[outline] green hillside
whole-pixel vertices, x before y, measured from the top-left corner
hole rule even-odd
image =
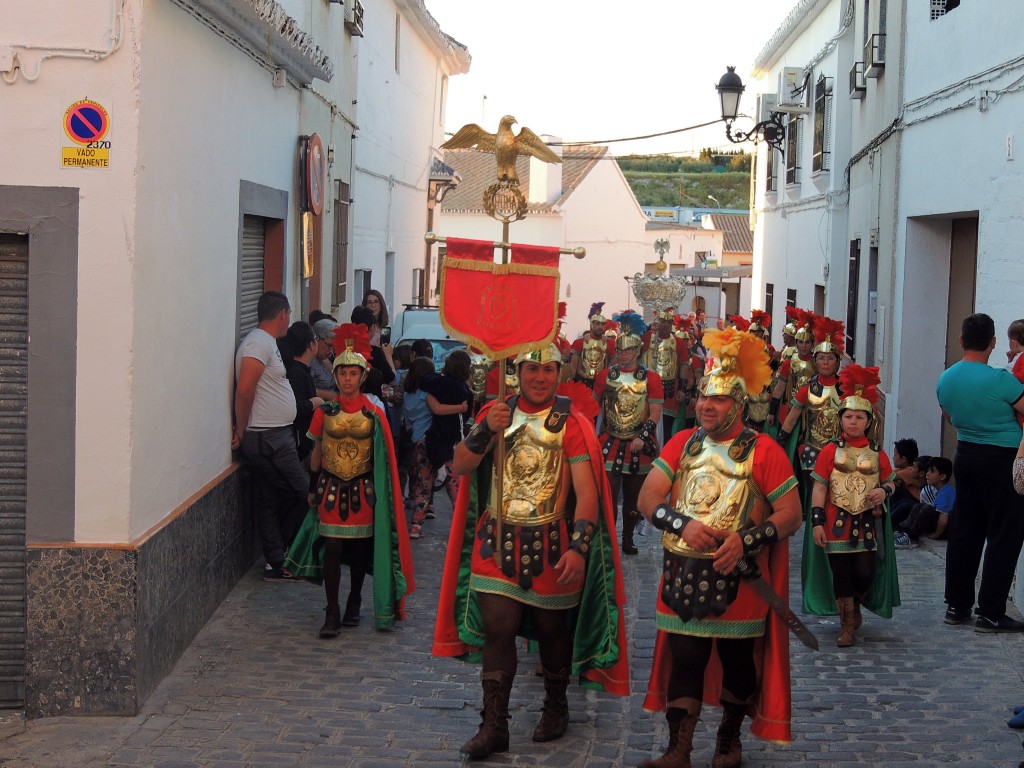
[[[620,168],[641,205],[656,206],[671,206],[718,207],[708,196],[714,196],[724,208],[749,209],[750,169],[750,155],[739,152],[727,154],[714,154],[709,150],[704,150],[699,158],[681,157],[662,155],[630,155],[617,158]]]

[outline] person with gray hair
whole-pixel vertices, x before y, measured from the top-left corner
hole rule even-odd
[[[325,400],[331,400],[337,395],[338,390],[331,371],[331,365],[334,353],[333,343],[335,330],[338,324],[333,318],[328,317],[319,320],[312,324],[313,331],[317,338],[317,349],[316,354],[309,366],[317,394]]]

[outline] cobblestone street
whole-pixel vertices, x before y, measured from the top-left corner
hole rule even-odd
[[[433,620],[450,511],[443,508],[414,545],[418,590],[408,602],[410,618],[391,633],[376,633],[368,621],[331,641],[317,639],[324,603],[321,589],[308,584],[264,584],[256,567],[242,580],[135,718],[58,718],[24,722],[8,715],[0,742],[0,765],[30,768],[65,766],[225,766],[369,768],[373,766],[449,766],[462,760],[457,748],[476,731],[480,694],[477,667],[429,655]],[[1023,755],[1020,736],[1005,725],[1013,704],[1024,704],[1024,636],[976,634],[970,625],[951,627],[943,624],[942,578],[945,544],[933,543],[898,553],[903,605],[888,622],[867,614],[855,648],[835,649],[836,619],[807,618],[823,649],[816,654],[793,641],[794,744],[785,747],[758,742],[744,728],[744,765],[938,765],[1015,767]],[[627,699],[570,688],[572,720],[567,736],[543,746],[530,741],[543,693],[534,655],[520,654],[520,672],[513,690],[510,752],[489,758],[488,764],[527,766],[630,766],[662,749],[667,733],[663,717],[641,711],[654,637],[653,611],[660,547],[654,535],[637,539],[642,553],[625,561],[633,696]],[[694,766],[709,766],[719,712],[706,708],[695,741]],[[792,585],[799,585],[799,562],[793,559]],[[791,546],[791,557],[799,558],[798,541]]]

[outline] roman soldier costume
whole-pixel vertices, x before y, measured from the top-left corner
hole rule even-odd
[[[740,418],[748,392],[760,392],[770,383],[771,373],[763,340],[732,328],[705,333],[705,343],[716,365],[700,382],[699,390],[704,397],[725,396],[736,401],[724,421],[728,440],[713,440],[703,428],[687,430],[672,437],[652,469],[670,479],[668,502],[653,509],[652,523],[663,531],[663,570],[656,610],[658,629],[652,670],[644,706],[647,711],[665,710],[670,732],[669,748],[663,756],[640,763],[649,768],[689,766],[695,727],[703,702],[724,707],[712,767],[734,768],[740,764],[740,730],[745,715],[753,716],[753,734],[779,743],[791,740],[788,641],[784,622],[737,572],[721,573],[714,569],[715,548],[695,550],[683,539],[683,528],[697,520],[714,530],[739,533],[745,556],[781,596],[788,593],[788,546],[770,519],[773,504],[796,488],[792,467],[773,440],[742,425]],[[682,657],[707,659],[704,666],[672,663]],[[755,657],[740,665],[738,654],[748,653]],[[712,650],[712,637],[719,650]]]
[[[821,449],[811,477],[824,492],[818,491],[825,503],[812,506],[803,555],[803,600],[805,612],[823,615],[839,614],[841,626],[837,644],[841,648],[854,644],[856,629],[860,627],[862,605],[883,618],[892,618],[892,608],[901,604],[890,517],[886,510],[893,487],[894,474],[888,456],[866,434],[853,437],[842,432]],[[846,395],[840,403],[839,414],[852,410],[865,412],[871,421],[878,396],[878,369],[849,365],[840,374],[840,387]],[[825,543],[824,548],[814,543],[811,531],[821,525]],[[855,558],[861,558],[861,566],[855,565]]]
[[[794,397],[793,404],[803,407],[801,431],[802,443],[800,454],[801,469],[808,472],[813,469],[819,453],[828,442],[838,436],[840,432],[838,415],[840,402],[840,392],[837,376],[824,377],[815,373]],[[844,327],[842,322],[819,316],[815,321],[814,331],[817,344],[812,351],[812,357],[822,354],[834,355],[838,365],[844,346]]]
[[[594,385],[594,394],[602,408],[602,427],[599,439],[616,502],[619,489],[623,488],[623,513],[622,550],[628,554],[637,554],[632,536],[638,519],[636,504],[643,478],[658,453],[657,424],[651,417],[651,405],[664,401],[661,376],[638,363],[645,323],[636,312],[627,312],[614,316],[623,329],[616,340],[616,351],[635,351],[634,361],[628,368],[616,364],[599,373]],[[637,451],[632,444],[637,439],[642,440],[642,447]]]
[[[681,367],[685,366],[688,356],[688,348],[685,342],[673,333],[674,317],[670,309],[655,313],[658,323],[657,331],[651,333],[641,361],[648,369],[657,373],[662,381],[664,400],[662,407],[663,419],[663,431],[666,439],[671,435],[679,404],[677,397],[683,385],[683,380],[680,375]]]
[[[593,303],[588,317],[591,327],[587,334],[574,342],[572,346],[573,354],[576,359],[575,380],[587,384],[592,390],[597,373],[608,367],[613,348],[605,336],[607,320],[601,312],[604,302]],[[595,328],[600,328],[596,334]]]
[[[624,592],[614,540],[614,520],[608,485],[601,467],[592,414],[583,413],[570,398],[556,395],[548,404],[532,405],[519,395],[508,398],[512,422],[504,430],[505,450],[500,483],[495,468],[494,435],[487,426],[487,416],[494,403],[486,404],[463,447],[483,458],[460,484],[447,549],[433,643],[433,654],[480,662],[487,636],[486,622],[502,605],[486,601],[480,595],[503,597],[544,612],[564,611],[568,632],[567,669],[544,669],[546,697],[540,723],[532,735],[535,742],[561,738],[570,720],[566,692],[572,673],[619,696],[630,693],[624,622]],[[513,679],[515,661],[483,652],[483,721],[477,734],[460,750],[474,759],[508,749],[508,702]],[[597,521],[577,516],[577,497],[572,491],[570,463],[590,462],[597,487]],[[585,558],[584,580],[560,585],[556,566],[570,549]],[[554,343],[543,350],[519,354],[515,363],[561,361],[561,353]],[[541,659],[548,651],[535,623],[525,622],[518,627],[519,635],[541,643]],[[590,390],[579,384],[586,397],[585,408],[595,408]]]

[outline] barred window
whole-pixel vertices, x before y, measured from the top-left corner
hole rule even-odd
[[[812,166],[814,172],[830,170],[830,165],[832,120],[831,116],[832,102],[832,78],[820,76],[815,86],[814,115],[814,140]]]
[[[786,135],[786,151],[785,155],[786,165],[786,185],[798,184],[799,180],[798,173],[800,169],[799,158],[802,146],[802,119],[790,114],[788,121]]]
[[[943,16],[950,11],[956,8],[960,5],[960,0],[930,0],[930,17],[932,21]]]

